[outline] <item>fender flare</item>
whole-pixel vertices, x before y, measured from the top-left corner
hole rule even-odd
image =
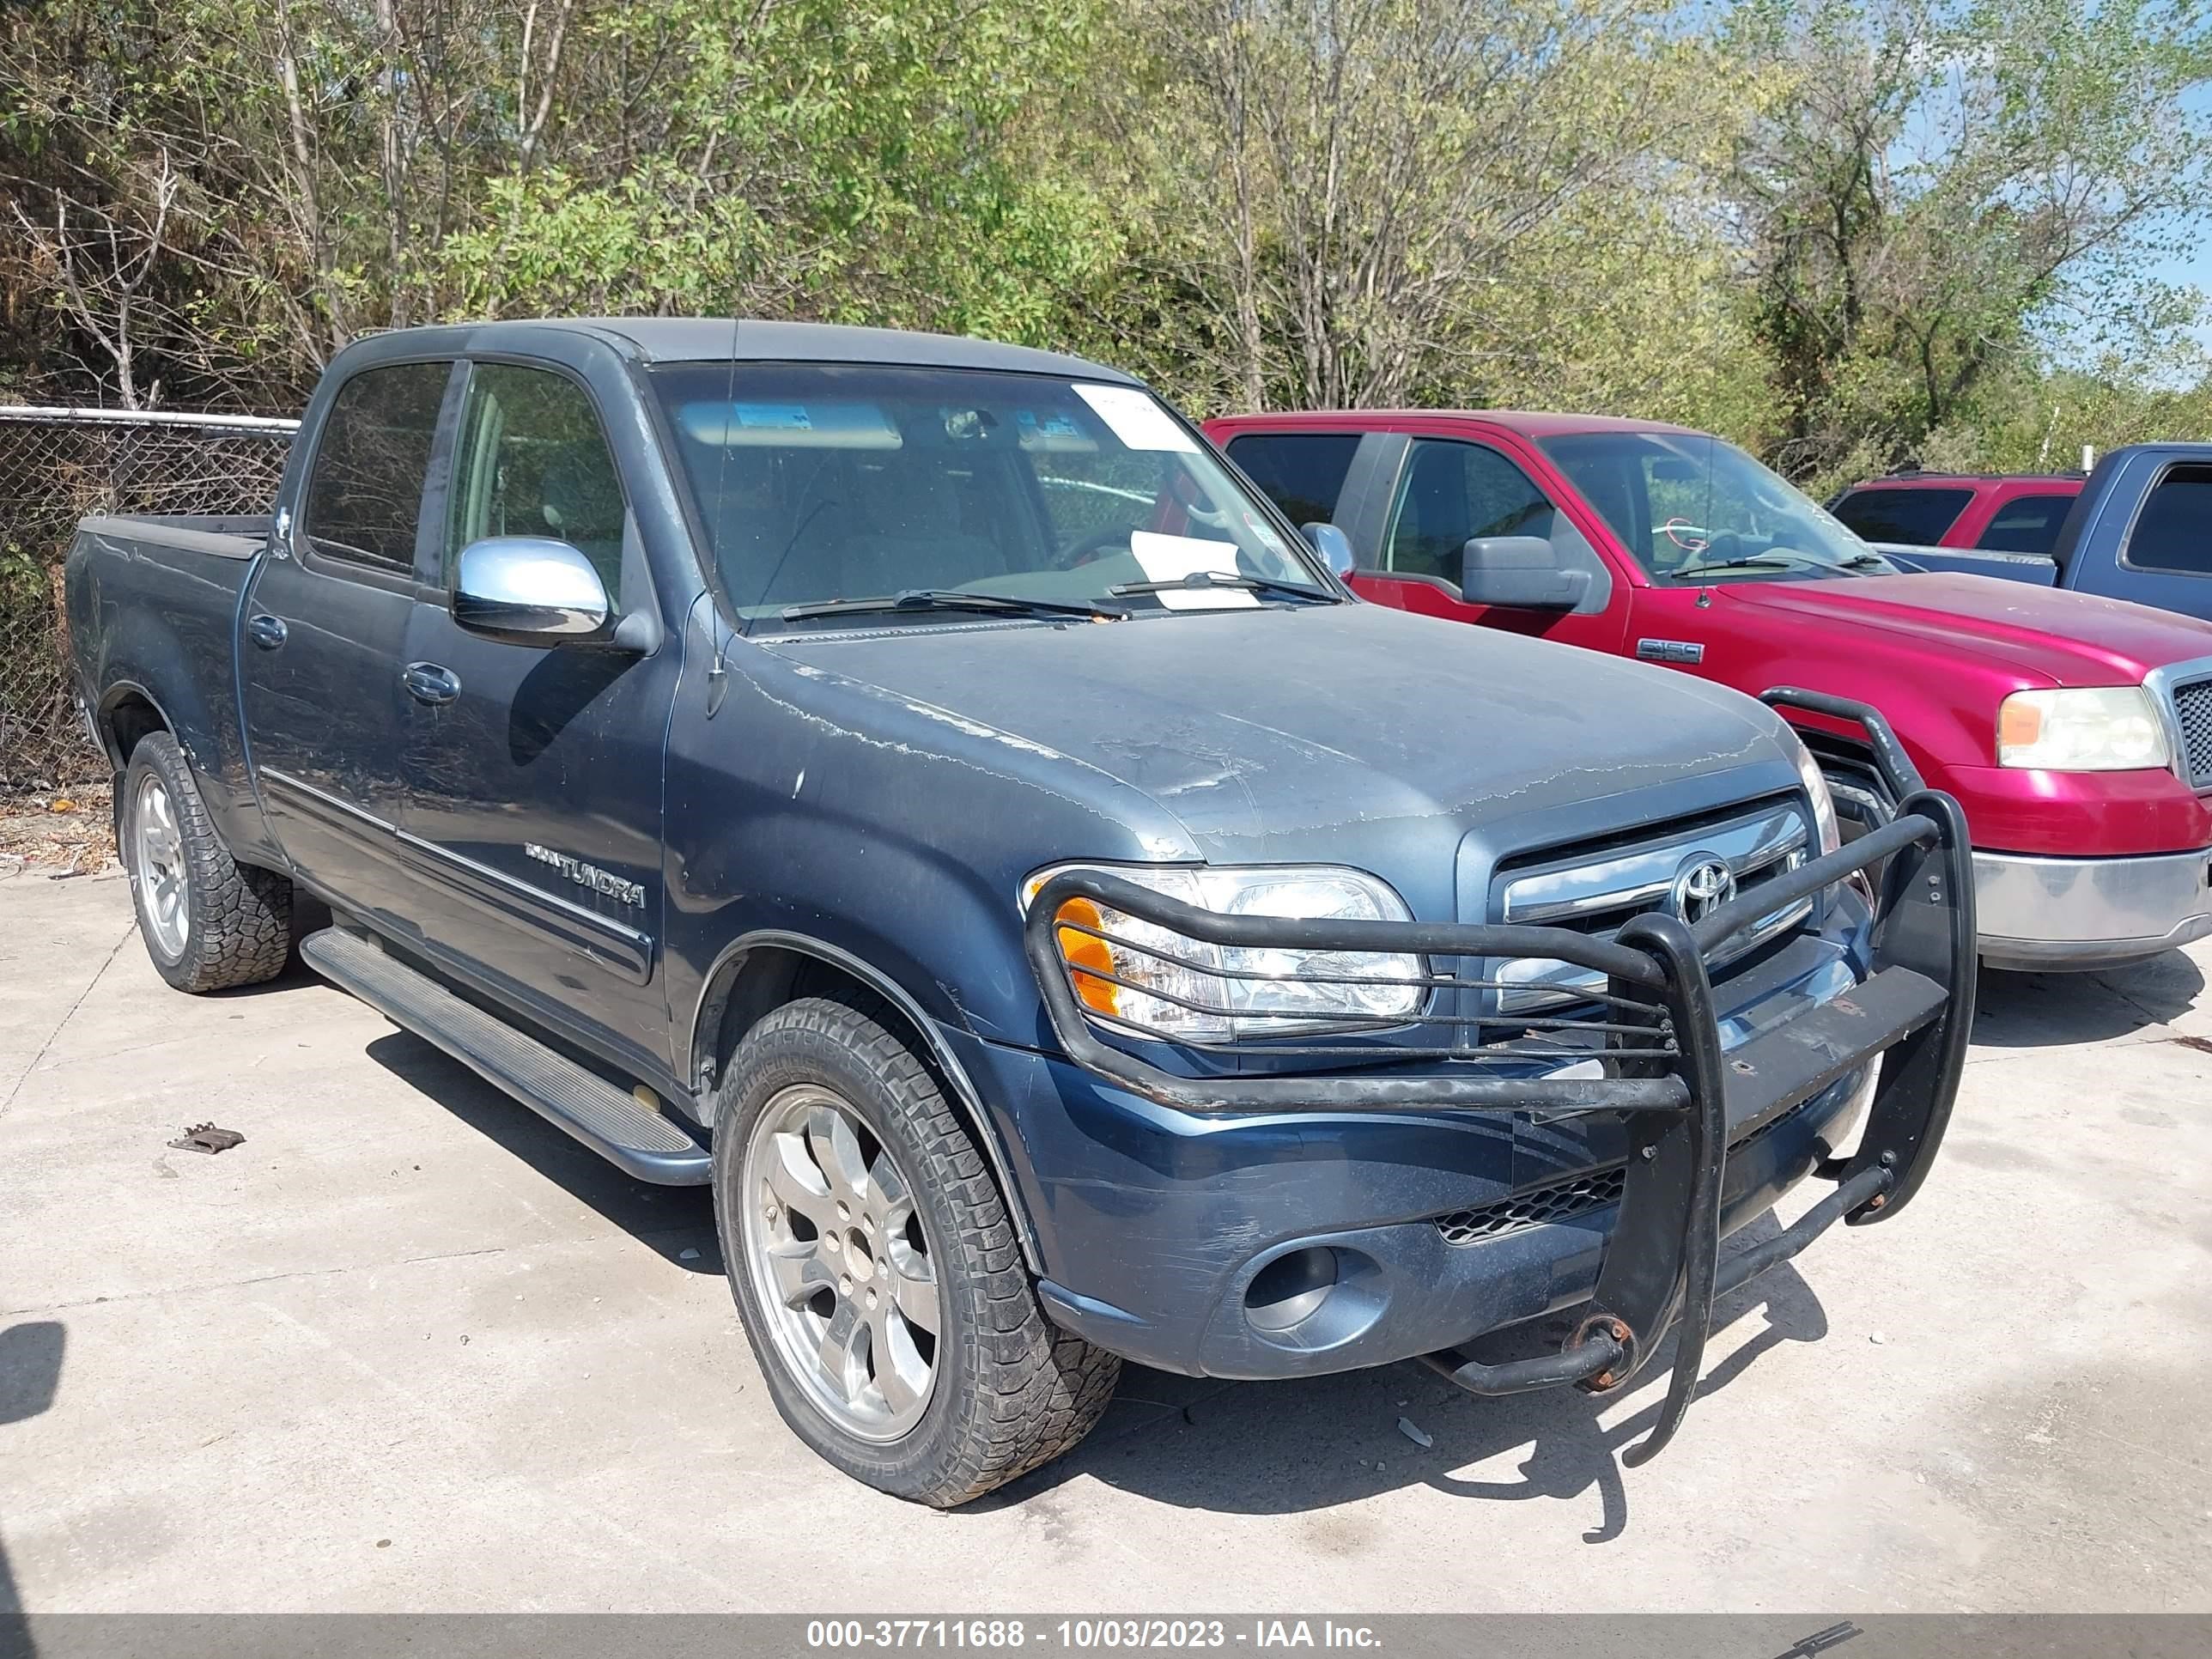
[[[773,928],[748,932],[722,948],[706,974],[679,1052],[688,1055],[688,1082],[699,1090],[713,1057],[708,1046],[719,1029],[735,965],[755,950],[783,950],[823,963],[859,980],[894,1007],[921,1038],[930,1059],[952,1090],[964,1115],[974,1127],[1004,1198],[1024,1261],[1033,1274],[1042,1276],[1043,1269],[1027,1206],[993,1120],[969,1075],[917,999],[887,975],[849,951],[808,935]]]

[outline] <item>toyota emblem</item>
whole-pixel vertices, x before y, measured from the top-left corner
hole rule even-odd
[[[1735,897],[1736,884],[1735,874],[1725,862],[1708,857],[1686,865],[1676,877],[1672,888],[1672,908],[1684,922],[1693,924],[1705,919]]]

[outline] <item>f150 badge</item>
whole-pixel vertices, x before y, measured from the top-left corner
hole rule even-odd
[[[570,880],[633,907],[643,908],[646,900],[641,884],[622,878],[596,866],[534,843],[526,843],[523,850],[528,858],[552,866]]]
[[[1636,642],[1635,656],[1641,660],[1665,663],[1694,665],[1701,663],[1705,647],[1701,643],[1644,637]]]

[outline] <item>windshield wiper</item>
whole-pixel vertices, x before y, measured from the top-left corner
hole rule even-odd
[[[1756,556],[1746,557],[1679,567],[1670,574],[1677,577],[1694,577],[1713,573],[1759,569],[1791,570],[1805,568],[1804,562],[1795,560]]]
[[[1175,580],[1117,584],[1107,591],[1116,598],[1184,591],[1205,591],[1210,589],[1230,589],[1266,593],[1309,602],[1335,603],[1338,596],[1323,589],[1275,579],[1205,570],[1200,570]]]
[[[1015,615],[1063,616],[1121,620],[1128,617],[1126,608],[1102,602],[1073,602],[958,590],[910,589],[895,594],[805,603],[785,607],[781,613],[783,621],[795,621],[823,617],[876,613],[914,613],[961,611]]]

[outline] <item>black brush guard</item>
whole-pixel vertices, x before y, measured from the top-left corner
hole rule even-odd
[[[1585,1316],[1560,1352],[1492,1365],[1446,1352],[1425,1362],[1471,1393],[1500,1395],[1571,1383],[1597,1394],[1626,1388],[1672,1332],[1677,1338],[1670,1387],[1657,1425],[1623,1461],[1641,1465],[1672,1439],[1693,1395],[1716,1298],[1801,1250],[1838,1219],[1857,1225],[1893,1216],[1918,1190],[1938,1147],[1959,1086],[1973,1015],[1976,962],[1970,843],[1957,800],[1899,781],[1894,820],[1689,924],[1657,912],[1634,916],[1610,942],[1558,928],[1286,919],[1215,914],[1097,871],[1067,871],[1048,878],[1031,901],[1024,944],[1064,1052],[1078,1065],[1139,1096],[1193,1112],[1445,1109],[1492,1112],[1610,1110],[1627,1115],[1631,1147],[1619,1214]],[[1397,954],[1484,964],[1482,975],[1311,975],[1318,982],[1377,982],[1419,989],[1432,1009],[1438,992],[1498,991],[1499,959],[1561,960],[1607,976],[1594,1017],[1434,1012],[1332,1022],[1327,1036],[1194,1040],[1084,1008],[1081,985],[1094,981],[1226,1019],[1232,1012],[1066,960],[1056,934],[1099,939],[1151,958],[1188,961],[1062,910],[1077,899],[1216,946]],[[1724,1054],[1705,957],[1760,920],[1885,861],[1873,939],[1873,972],[1854,988]],[[1815,1166],[1837,1188],[1789,1230],[1719,1266],[1721,1194],[1729,1136],[1775,1119],[1880,1056],[1885,1057],[1856,1151]],[[1219,1074],[1181,1076],[1102,1037],[1101,1030],[1171,1047]],[[1528,1064],[1583,1061],[1601,1059],[1604,1077],[1527,1076]],[[1338,1062],[1334,1072],[1252,1073],[1241,1064]],[[1192,963],[1218,980],[1270,975]],[[1401,1040],[1440,1027],[1451,1033],[1442,1046]],[[1284,1018],[1237,1012],[1243,1026]]]

